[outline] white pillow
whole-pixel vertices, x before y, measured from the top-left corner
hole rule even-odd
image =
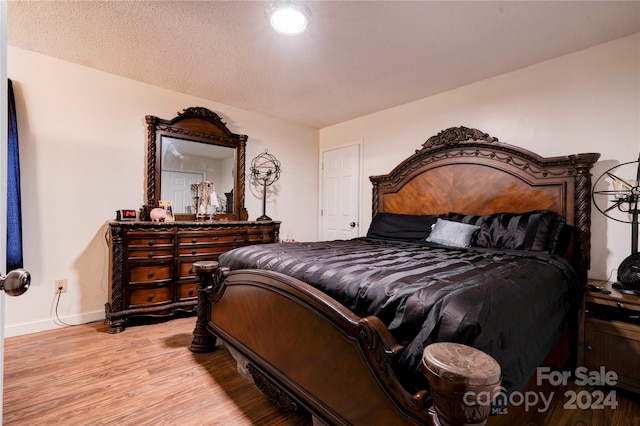
[[[453,247],[471,247],[473,241],[480,229],[480,226],[473,225],[460,222],[450,221],[438,218],[431,232],[425,241]]]

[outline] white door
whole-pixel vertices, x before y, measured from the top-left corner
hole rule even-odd
[[[191,185],[199,183],[205,179],[203,173],[196,173],[188,172],[163,170],[161,173],[161,180],[162,184],[161,191],[161,200],[172,200],[172,210],[174,214],[183,213],[193,213],[187,210],[187,206],[191,206],[192,202],[191,189]]]
[[[321,221],[321,240],[351,239],[359,236],[360,192],[360,179],[361,143],[354,144],[322,152],[322,176],[321,180],[322,190]]]

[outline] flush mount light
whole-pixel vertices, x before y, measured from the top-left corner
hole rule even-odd
[[[300,2],[284,0],[272,1],[265,11],[265,15],[274,29],[280,33],[289,34],[298,34],[305,30],[311,16],[310,10]]]

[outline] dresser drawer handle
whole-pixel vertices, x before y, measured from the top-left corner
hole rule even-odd
[[[155,256],[155,252],[154,251],[150,251],[148,255],[149,258],[151,258]]]
[[[195,238],[192,238],[192,242],[194,245],[197,241],[197,238],[193,237]]]
[[[264,240],[264,236],[265,238],[264,234],[261,234],[260,237],[261,240]]]
[[[148,277],[149,278],[150,278],[154,277],[155,273],[152,269],[150,272],[149,270]]]
[[[147,300],[150,301],[152,301],[153,300],[155,296],[154,293],[150,293],[148,296]]]
[[[198,252],[197,251],[196,249],[192,249],[191,253],[194,255]]]
[[[193,268],[192,266],[188,271],[188,274],[191,275],[194,273]]]
[[[150,245],[148,246],[153,246],[155,244],[155,240],[153,239],[151,239],[148,244]]]
[[[590,345],[587,345],[586,348],[587,351],[592,351],[593,349],[594,348]]]
[[[212,237],[213,241],[219,240],[218,239],[219,237],[218,236],[214,236]]]
[[[616,302],[618,308],[619,308],[623,309],[624,307],[624,303],[617,301],[619,302]]]
[[[237,240],[237,236],[234,236],[233,238],[233,242],[236,242]]]
[[[194,294],[194,288],[189,288],[188,295],[191,296]]]

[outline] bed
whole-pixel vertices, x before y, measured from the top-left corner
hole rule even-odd
[[[386,175],[373,176],[372,222],[366,237],[328,242],[271,244],[238,248],[221,256],[218,264],[207,265],[200,270],[198,316],[191,349],[197,353],[213,350],[219,338],[239,360],[239,365],[274,402],[290,409],[304,408],[310,411],[318,422],[329,424],[429,424],[435,421],[421,360],[424,348],[436,342],[454,342],[472,346],[489,354],[499,362],[505,391],[521,390],[537,366],[552,358],[562,363],[570,361],[575,344],[577,311],[590,260],[590,170],[600,154],[591,153],[547,158],[503,142],[477,129],[455,126],[430,137],[421,148]]]

